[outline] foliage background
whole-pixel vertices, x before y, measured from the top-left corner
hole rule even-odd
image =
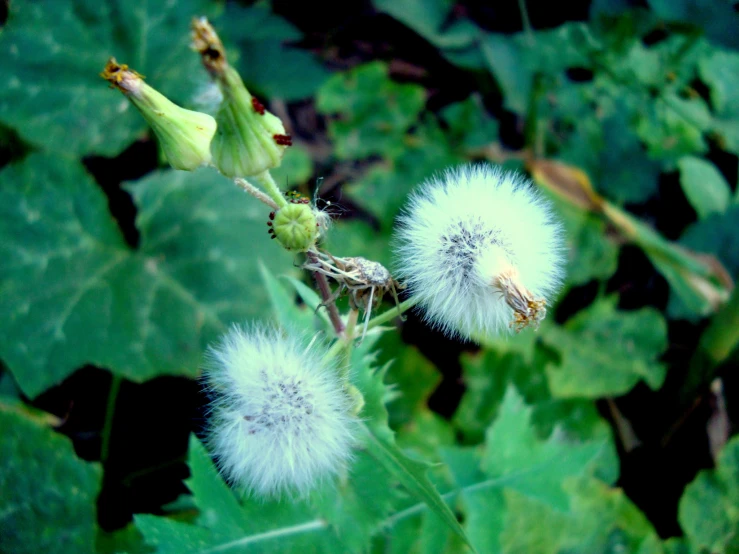
[[[2,3],[0,115],[0,359],[0,550],[10,552],[181,552],[213,549],[283,551],[461,552],[465,546],[364,454],[358,456],[348,490],[326,491],[298,506],[236,502],[195,437],[202,431],[206,400],[196,380],[204,347],[235,320],[295,317],[312,326],[310,311],[295,305],[297,274],[290,258],[269,242],[262,208],[213,171],[173,172],[162,161],[141,117],[97,76],[110,55],[144,73],[151,84],[188,108],[214,109],[207,78],[188,46],[188,22],[194,14],[211,16],[250,89],[284,120],[296,142],[276,175],[279,183],[317,197],[338,219],[327,246],[341,256],[364,256],[392,266],[389,244],[394,218],[411,188],[438,169],[468,160],[488,160],[527,171],[555,202],[566,225],[570,250],[567,284],[540,331],[471,343],[452,342],[424,326],[416,315],[378,340],[372,360],[369,341],[356,363],[384,368],[388,417],[400,443],[411,454],[440,464],[430,474],[479,552],[739,552],[739,442],[729,439],[737,419],[736,343],[739,338],[739,300],[730,294],[739,270],[737,185],[739,144],[739,44],[737,4],[722,0],[600,0],[551,4],[543,2],[464,2],[416,0],[333,3],[221,3],[205,0],[11,2]]]

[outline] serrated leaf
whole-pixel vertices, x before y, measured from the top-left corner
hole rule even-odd
[[[496,420],[488,430],[482,457],[477,450],[456,448],[443,451],[445,461],[449,466],[456,482],[462,504],[466,531],[478,551],[488,553],[504,552],[502,538],[507,528],[507,518],[511,508],[508,503],[509,493],[513,492],[537,499],[555,509],[565,509],[568,503],[568,493],[562,486],[568,477],[590,476],[597,472],[615,479],[616,474],[612,467],[615,462],[612,441],[608,438],[578,441],[556,428],[546,441],[538,438],[532,426],[532,412],[512,387],[508,388]]]
[[[739,437],[735,437],[723,447],[718,459],[718,467],[714,470],[705,470],[700,472],[692,483],[687,486],[680,501],[678,519],[694,551],[706,551],[720,553],[735,552],[739,550]]]
[[[101,471],[98,465],[84,462],[77,458],[70,440],[52,431],[49,422],[31,413],[19,403],[6,403],[0,398],[0,456],[3,460],[0,470],[0,516],[2,522],[0,534],[0,551],[20,554],[93,552],[97,527],[95,502],[100,489]]]
[[[714,212],[723,213],[731,202],[731,190],[725,179],[713,164],[702,159],[690,156],[682,158],[678,161],[678,167],[680,171],[680,180],[683,191],[690,203],[696,211],[701,220]]]
[[[501,552],[535,552],[543,554],[556,554],[564,551],[573,554],[589,554],[595,552],[630,552],[642,554],[662,554],[661,544],[654,530],[645,516],[635,507],[620,489],[612,489],[591,477],[567,478],[563,483],[562,488],[568,495],[568,509],[555,507],[533,496],[514,491],[506,491],[505,496],[507,510],[504,530],[501,536]]]
[[[661,314],[650,307],[634,311],[624,312],[616,310],[616,296],[598,300],[588,308],[578,313],[562,327],[554,326],[547,328],[542,340],[562,356],[559,365],[549,364],[546,369],[552,393],[557,398],[593,398],[623,394],[632,388],[639,380],[643,380],[653,389],[659,388],[664,380],[666,368],[657,361],[667,345],[667,326]]]
[[[189,26],[192,16],[213,16],[217,5],[205,0],[183,0],[176,3],[166,0],[153,0],[143,3],[125,1],[99,2],[88,0],[63,0],[41,4],[27,0],[12,2],[9,18],[0,37],[0,49],[6,53],[6,60],[0,67],[0,80],[6,84],[0,91],[0,121],[17,129],[25,140],[52,150],[78,155],[89,154],[116,155],[147,128],[145,121],[119,92],[109,89],[98,75],[109,57],[113,56],[145,75],[152,86],[179,104],[188,104],[191,94],[208,79],[197,58],[189,49]]]
[[[336,156],[341,159],[355,159],[367,157],[374,154],[391,157],[399,155],[405,148],[404,134],[416,120],[425,104],[425,92],[422,86],[411,84],[399,84],[389,78],[387,65],[380,62],[372,62],[331,77],[318,91],[317,110],[326,115],[339,114],[329,122],[329,132],[334,142]]]
[[[269,266],[289,267],[289,257],[268,240],[265,230],[266,213],[263,207],[210,169],[191,173],[168,171],[157,173],[130,186],[138,210],[137,225],[142,237],[138,250],[128,248],[110,216],[104,195],[78,163],[58,157],[36,155],[3,170],[0,197],[1,277],[0,311],[4,325],[0,340],[0,353],[25,394],[35,396],[88,362],[106,368],[137,382],[162,374],[196,375],[205,347],[231,324],[259,315],[265,306],[256,260],[263,256]]]
[[[362,421],[360,428],[362,445],[372,457],[410,493],[425,503],[429,508],[448,528],[465,542],[470,544],[454,514],[429,479],[427,472],[429,464],[417,461],[408,457],[395,443],[394,434],[388,425],[388,414],[384,404],[386,391],[382,381],[383,373],[372,370],[369,366],[368,353],[370,345],[366,339],[361,347],[354,350],[352,354],[352,364],[351,381],[363,395],[365,403],[359,416]]]
[[[328,522],[315,516],[305,502],[267,502],[257,499],[246,499],[240,504],[221,478],[203,446],[193,437],[190,443],[190,467],[192,476],[188,481],[200,513],[195,526],[163,517],[140,515],[135,517],[136,526],[145,537],[147,544],[156,547],[158,553],[189,553],[240,552],[269,553],[277,551],[325,552],[342,548],[330,531]]]

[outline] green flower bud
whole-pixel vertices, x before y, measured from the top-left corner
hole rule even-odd
[[[216,121],[210,115],[185,109],[178,106],[144,82],[142,76],[124,64],[119,64],[112,57],[108,62],[101,76],[122,92],[141,113],[154,132],[169,163],[174,169],[193,170],[211,161],[210,143],[216,130]]]
[[[275,238],[288,250],[305,251],[314,246],[318,236],[318,226],[315,214],[312,207],[306,203],[290,203],[270,215],[270,234]]]
[[[223,45],[212,27],[205,18],[192,20],[193,46],[200,52],[203,64],[215,79],[223,95],[223,100],[216,115],[217,131],[211,145],[214,164],[221,173],[229,177],[250,177],[279,166],[286,147],[291,145],[291,140],[279,118],[268,112],[258,100],[250,94],[236,70],[227,63]]]

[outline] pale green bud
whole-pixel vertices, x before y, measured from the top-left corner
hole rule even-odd
[[[216,121],[210,115],[181,108],[144,82],[142,76],[124,64],[118,64],[112,57],[100,75],[124,94],[141,113],[154,132],[169,163],[174,169],[191,170],[210,163],[211,159],[210,144],[216,130]]]
[[[318,223],[313,209],[308,203],[290,203],[275,212],[274,217],[270,216],[270,232],[287,250],[305,251],[314,246],[319,234]]]
[[[193,46],[199,51],[204,65],[216,81],[223,95],[223,100],[216,115],[217,131],[211,145],[213,163],[221,173],[229,177],[248,177],[256,175],[279,166],[286,147],[292,144],[280,119],[267,111],[263,105],[249,93],[237,71],[227,63],[225,50],[213,27],[203,18],[192,20]]]

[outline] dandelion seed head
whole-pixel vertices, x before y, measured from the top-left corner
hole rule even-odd
[[[208,444],[215,455],[220,469],[231,482],[260,497],[303,496],[325,479],[342,471],[351,457],[354,423],[351,413],[351,402],[335,366],[325,361],[325,347],[298,334],[283,335],[277,330],[255,326],[250,328],[234,327],[218,344],[209,350],[205,379],[213,397]]]
[[[490,335],[517,326],[536,325],[545,313],[544,305],[560,287],[563,275],[564,249],[561,225],[555,219],[548,203],[525,177],[513,172],[507,172],[487,163],[451,169],[425,182],[411,197],[396,234],[398,275],[405,280],[411,295],[419,298],[427,321],[449,334],[469,337],[475,334]]]

